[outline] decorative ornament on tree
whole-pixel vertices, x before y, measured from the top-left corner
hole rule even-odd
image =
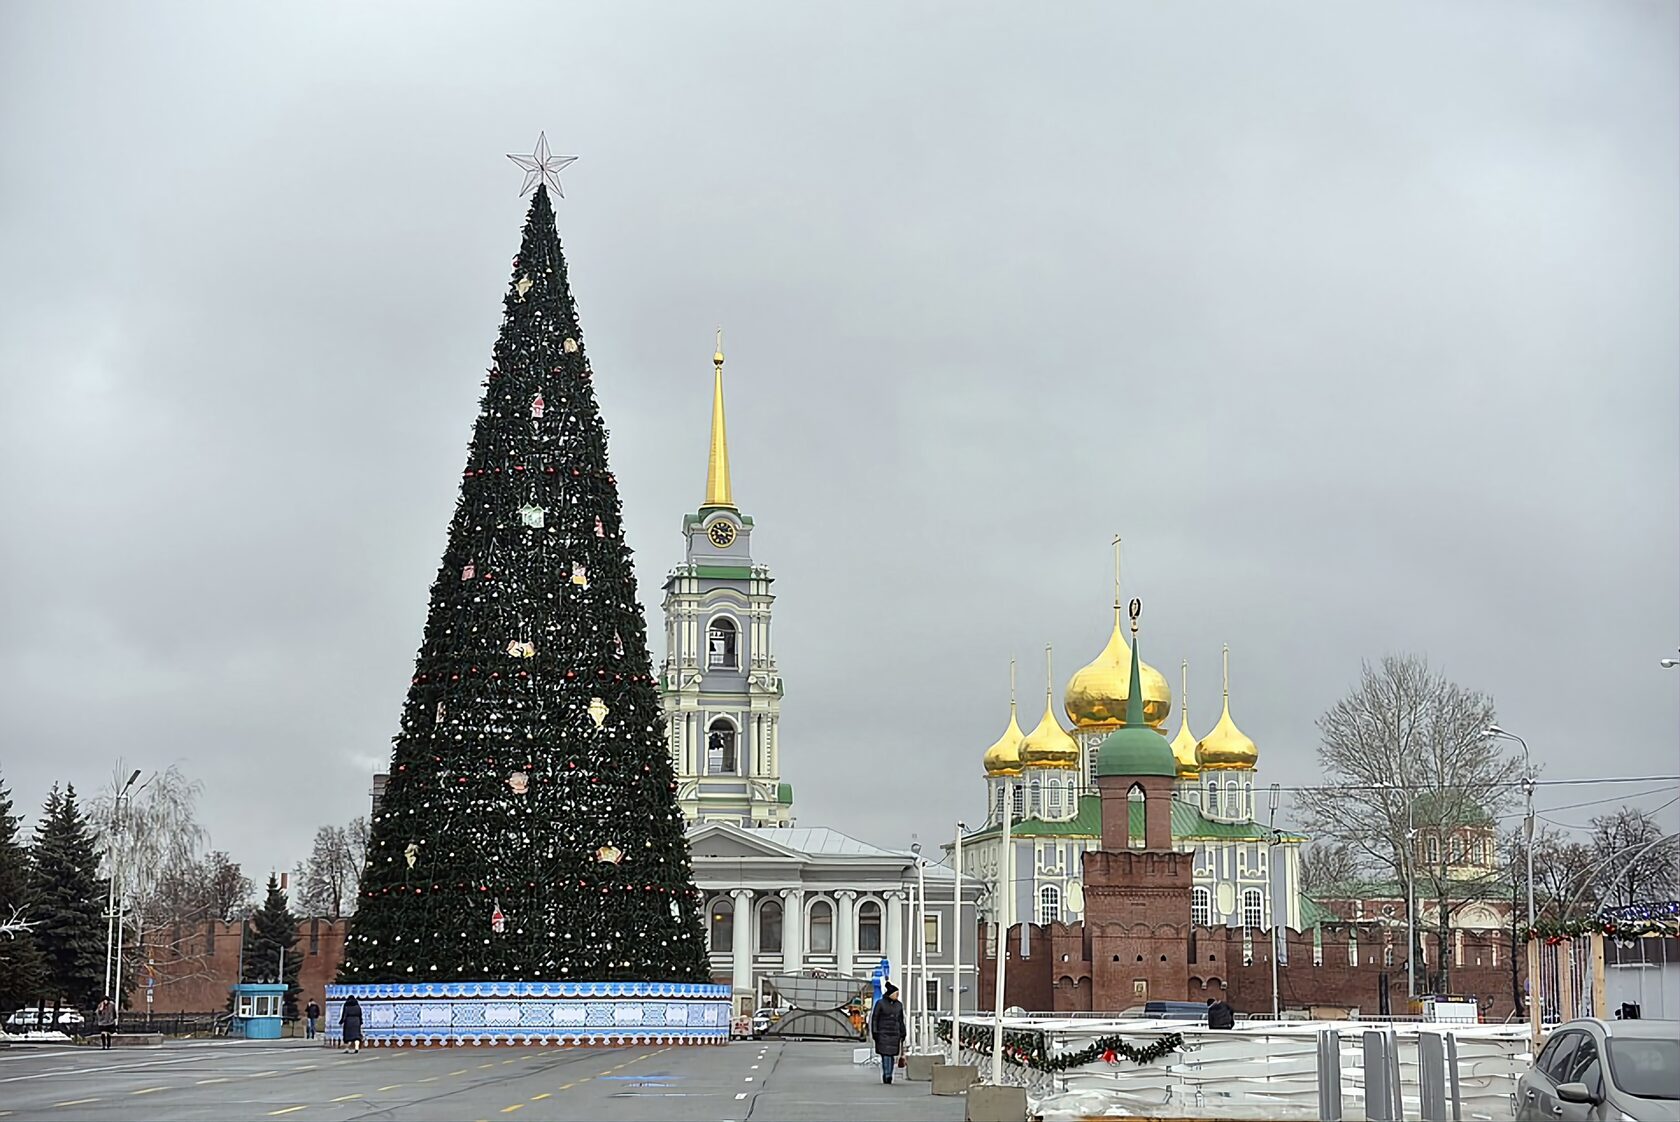
[[[476,573],[476,569],[474,563],[470,561],[462,567],[461,574],[461,579],[465,581],[474,579]]]
[[[529,775],[523,771],[514,771],[507,778],[506,782],[515,795],[526,795],[529,783]]]
[[[536,652],[534,644],[529,641],[514,640],[509,642],[506,649],[509,655],[521,658],[533,658]]]
[[[617,847],[609,843],[596,850],[596,858],[598,862],[617,866],[624,860],[624,852]]]
[[[415,867],[419,853],[419,847],[417,843],[411,842],[404,848],[404,856],[406,861],[407,867],[411,869]]]
[[[589,579],[586,566],[580,562],[572,562],[571,583],[586,589],[589,585]]]
[[[493,909],[490,922],[492,931],[497,934],[505,932],[506,918],[499,905],[499,899],[493,903]]]
[[[609,707],[601,697],[593,697],[590,702],[587,711],[598,730],[603,727],[606,718],[610,712]]]
[[[577,352],[579,348],[575,338],[567,337],[563,343],[563,350],[568,354]]]
[[[523,301],[527,292],[533,287],[533,283],[528,273],[522,276],[515,286],[518,299]]]
[[[443,722],[447,710],[446,705],[443,701],[439,701],[436,706],[435,711],[435,723],[440,724]]]
[[[621,658],[624,653],[624,644],[621,635],[615,631],[614,638],[615,654]]]
[[[600,516],[597,515],[594,520],[594,533],[597,538],[605,538],[605,533],[604,525]]]
[[[545,510],[540,506],[528,503],[519,509],[519,514],[525,526],[533,528],[543,528],[545,524]]]
[[[531,403],[530,411],[532,419],[541,419],[544,414],[545,404],[544,399],[540,391],[534,397]]]

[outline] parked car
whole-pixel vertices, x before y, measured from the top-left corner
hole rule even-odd
[[[1143,1004],[1130,1007],[1119,1014],[1122,1019],[1155,1019],[1205,1023],[1208,1019],[1209,1007],[1205,1003],[1173,1001],[1150,1001]]]
[[[1636,1120],[1640,1122],[1680,1121],[1680,1021],[1580,1019],[1564,1023],[1554,1030],[1515,1090],[1515,1117],[1520,1120]]]
[[[22,1033],[48,1029],[53,1013],[52,1008],[27,1007],[14,1011],[5,1021],[4,1028],[7,1033]],[[72,1035],[82,1033],[86,1021],[81,1013],[71,1007],[60,1007],[56,1023],[59,1030]]]

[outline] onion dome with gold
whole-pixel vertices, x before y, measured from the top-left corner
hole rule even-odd
[[[1257,766],[1258,753],[1257,744],[1238,729],[1231,717],[1229,709],[1229,649],[1227,645],[1223,650],[1224,673],[1224,705],[1221,717],[1213,729],[1197,744],[1196,757],[1201,770],[1252,770]]]
[[[1017,721],[1016,706],[1012,698],[1008,726],[999,740],[986,751],[983,758],[984,772],[989,777],[1013,777],[1022,774],[1022,756],[1021,749],[1024,735]]]
[[[1178,769],[1173,752],[1162,737],[1143,722],[1140,658],[1133,651],[1129,667],[1128,719],[1126,725],[1108,734],[1099,745],[1095,767],[1095,777],[1137,777],[1150,776],[1175,777]],[[1138,616],[1141,610],[1141,603],[1135,598],[1132,602],[1132,622],[1135,643]]]
[[[1182,780],[1196,780],[1199,776],[1199,764],[1197,756],[1198,741],[1189,728],[1188,721],[1187,660],[1181,664],[1181,682],[1180,699],[1181,727],[1170,743],[1176,762],[1178,778]]]
[[[1097,658],[1074,675],[1065,691],[1064,706],[1069,718],[1080,731],[1103,731],[1125,726],[1129,686],[1130,650],[1123,636],[1118,611],[1108,644]],[[1168,716],[1171,706],[1171,690],[1164,676],[1152,666],[1140,665],[1144,723],[1157,729]]]
[[[1053,699],[1053,679],[1049,665],[1050,653],[1047,647],[1046,652],[1047,675],[1046,710],[1041,722],[1022,741],[1020,753],[1022,766],[1028,768],[1077,769],[1080,765],[1080,752],[1077,741],[1062,728],[1054,712]]]

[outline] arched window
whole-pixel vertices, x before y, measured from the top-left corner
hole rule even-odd
[[[782,949],[783,908],[781,902],[772,898],[763,902],[759,910],[758,947],[759,953],[780,953]]]
[[[1228,817],[1236,818],[1244,816],[1246,812],[1242,804],[1239,800],[1239,789],[1236,779],[1227,780],[1225,792],[1226,813]]]
[[[1257,889],[1251,888],[1244,890],[1242,901],[1242,920],[1245,927],[1257,928],[1263,925],[1263,902],[1262,893]]]
[[[1206,782],[1207,796],[1207,811],[1211,814],[1218,814],[1220,810],[1217,780],[1210,778]]]
[[[1458,967],[1464,966],[1465,960],[1465,929],[1459,928],[1454,930],[1454,964]]]
[[[710,906],[710,949],[715,952],[731,952],[733,948],[734,913],[732,900],[726,897],[720,897],[713,900]]]
[[[1322,927],[1315,925],[1313,929],[1313,941],[1312,964],[1318,966],[1323,966],[1323,934]]]
[[[1359,962],[1358,954],[1359,956],[1358,938],[1356,930],[1350,928],[1348,935],[1348,946],[1349,964],[1353,966],[1357,966]]]
[[[1464,839],[1462,835],[1455,833],[1449,838],[1450,856],[1450,862],[1455,865],[1464,864]]]
[[[1426,845],[1426,860],[1431,864],[1437,864],[1440,859],[1440,846],[1439,839],[1436,835],[1432,834],[1427,838]]]
[[[720,717],[713,720],[708,727],[707,740],[707,773],[713,775],[738,775],[737,733],[734,725],[727,718]]]
[[[1006,784],[1000,782],[996,785],[994,803],[994,817],[996,821],[1001,822],[1003,818],[1006,798]]]
[[[833,954],[833,910],[831,904],[823,900],[818,900],[811,905],[809,916],[809,948],[813,954]]]
[[[708,626],[707,639],[707,668],[712,669],[738,669],[738,630],[733,620],[721,616],[713,619]]]
[[[1134,784],[1128,793],[1128,845],[1133,848],[1143,848],[1145,844],[1146,799],[1141,785]]]
[[[1193,889],[1191,904],[1191,919],[1193,924],[1205,926],[1211,924],[1211,891],[1206,887],[1198,886]]]
[[[864,901],[858,905],[857,914],[858,936],[857,943],[860,954],[880,955],[882,948],[882,914],[880,905],[874,901]]]
[[[1039,779],[1032,779],[1029,785],[1028,812],[1036,817],[1042,812],[1041,793],[1041,785]]]
[[[1047,925],[1053,922],[1059,922],[1061,918],[1061,894],[1059,888],[1049,885],[1041,887],[1039,894],[1039,911],[1038,922],[1042,925]]]
[[[1019,783],[1011,783],[1012,794],[1013,820],[1019,820],[1025,817],[1026,810],[1025,801],[1026,791]]]
[[[1383,948],[1383,965],[1391,968],[1394,964],[1394,949],[1392,939],[1392,935],[1388,933],[1385,937]]]
[[[1046,815],[1051,818],[1059,818],[1062,813],[1062,788],[1059,779],[1052,778],[1046,784]]]

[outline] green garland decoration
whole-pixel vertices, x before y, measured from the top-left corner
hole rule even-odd
[[[1595,934],[1622,939],[1629,939],[1650,936],[1662,936],[1680,938],[1680,919],[1655,918],[1634,920],[1618,920],[1606,917],[1595,918],[1539,921],[1528,933],[1529,940],[1542,940],[1553,945],[1568,939]]]
[[[1100,1059],[1116,1065],[1121,1057],[1139,1064],[1149,1064],[1179,1050],[1183,1044],[1183,1036],[1177,1033],[1166,1034],[1141,1047],[1129,1044],[1118,1034],[1100,1037],[1084,1049],[1053,1055],[1049,1053],[1044,1032],[1028,1030],[1006,1030],[1003,1037],[1003,1056],[1012,1063],[1044,1072],[1057,1072],[1088,1065]],[[985,1026],[963,1025],[961,1037],[962,1045],[972,1051],[985,1052],[992,1048],[993,1030]],[[935,1032],[942,1041],[949,1042],[951,1027],[948,1022],[938,1022]]]

